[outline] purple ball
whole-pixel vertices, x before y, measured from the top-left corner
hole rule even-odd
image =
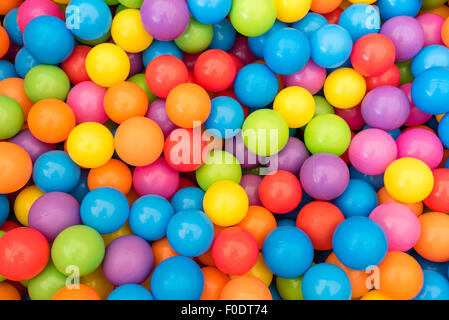
[[[224,144],[225,150],[235,156],[238,161],[243,169],[250,169],[255,167],[259,165],[260,158],[254,153],[249,150],[245,145],[240,131],[238,134],[231,138],[224,140]]]
[[[115,239],[107,246],[103,263],[103,272],[108,281],[115,286],[120,286],[126,284],[142,284],[148,277],[153,267],[154,257],[151,246],[143,239],[134,235],[126,235]]]
[[[349,182],[349,170],[345,162],[339,157],[333,154],[327,153],[319,153],[314,155],[313,155],[306,160],[300,170],[300,181],[304,191],[314,199],[327,201],[332,200],[340,196],[345,190]]]
[[[131,77],[141,72],[143,68],[143,63],[142,54],[141,52],[135,53],[127,53],[130,63],[130,71],[128,77]]]
[[[268,162],[268,167],[274,171],[279,170],[289,171],[295,175],[299,175],[300,169],[304,162],[310,155],[306,147],[302,141],[295,137],[289,137],[288,141],[285,147],[277,154],[271,156],[267,158]],[[272,162],[277,162],[277,166],[275,163]]]
[[[402,126],[406,121],[410,113],[410,103],[406,94],[399,88],[392,86],[382,86],[374,89],[368,93],[362,101],[361,110],[363,119],[370,127],[382,129],[386,131],[394,130]]]
[[[166,109],[165,100],[158,99],[151,103],[147,112],[146,117],[151,119],[157,123],[161,129],[166,138],[174,129],[178,128],[169,118],[167,114]]]
[[[249,47],[247,38],[242,36],[238,36],[240,37],[237,37],[235,42],[233,46],[229,51],[229,53],[236,55],[241,61],[244,65],[246,65],[252,63],[257,60],[257,57],[254,55]]]
[[[256,175],[250,174],[245,174],[247,175],[243,175],[241,179],[240,184],[245,191],[248,197],[249,203],[250,206],[254,206],[256,205],[260,206],[261,204],[259,197],[259,186],[262,180],[262,178]]]
[[[49,151],[55,150],[55,145],[43,142],[39,140],[33,136],[29,129],[21,131],[18,135],[8,140],[11,142],[18,145],[24,149],[29,155],[33,163],[39,156]]]
[[[169,41],[178,38],[186,29],[189,23],[190,16],[188,6],[184,0],[145,0],[140,9],[140,13],[143,25],[147,32],[155,38],[155,39],[163,41]]]
[[[380,33],[388,37],[393,43],[396,49],[396,61],[403,61],[408,60],[416,56],[423,47],[424,45],[424,32],[420,23],[414,18],[407,16],[396,16],[386,21],[380,29]]]
[[[55,239],[58,234],[68,227],[82,224],[80,216],[80,206],[77,200],[72,196],[66,193],[60,192],[50,192],[43,195],[36,200],[31,207],[29,212],[28,219],[29,226],[39,231],[51,242]]]

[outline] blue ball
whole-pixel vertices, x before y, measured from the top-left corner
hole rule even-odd
[[[264,47],[264,59],[268,66],[275,72],[282,75],[290,75],[302,70],[309,60],[310,56],[310,46],[309,41],[306,35],[294,28],[283,28],[270,35]]]
[[[275,281],[272,281],[269,287],[270,292],[272,296],[273,300],[283,300],[280,295],[277,289]]]
[[[328,24],[328,22],[325,17],[317,13],[311,12],[310,11],[307,15],[300,20],[292,24],[291,27],[296,29],[302,32],[310,39],[310,38],[314,32],[323,26]]]
[[[423,112],[435,115],[441,114],[449,112],[449,104],[447,103],[449,100],[449,69],[447,68],[435,67],[421,72],[415,79],[412,84],[411,93],[412,99],[418,109],[419,108]]]
[[[448,279],[437,272],[425,270],[423,271],[424,277],[424,281],[423,286],[421,290],[418,295],[413,300],[449,300],[449,283]]]
[[[12,63],[6,60],[0,60],[0,81],[4,79],[10,78],[17,77],[17,75],[15,67]]]
[[[173,207],[168,200],[158,195],[145,195],[137,200],[132,206],[130,211],[129,220],[130,227],[133,232],[140,237],[146,240],[151,241],[157,240],[163,238],[166,234],[168,224],[174,213]]]
[[[390,130],[391,131],[386,131],[395,141],[398,138],[401,133],[401,131],[399,127],[398,129]],[[364,130],[368,129],[373,128],[368,125],[366,125],[361,129]]]
[[[449,148],[449,116],[447,115],[445,115],[440,121],[438,128],[438,133],[439,137],[446,148]]]
[[[248,37],[248,43],[249,47],[253,54],[259,58],[263,58],[264,56],[264,49],[267,41],[272,34],[277,31],[288,26],[284,23],[277,20],[276,20],[272,27],[265,33],[259,36],[255,37]]]
[[[449,158],[448,158],[445,163],[444,166],[444,168],[449,168]]]
[[[380,29],[381,25],[381,21],[379,13],[373,6],[366,4],[362,3],[358,3],[350,6],[343,11],[339,19],[338,24],[347,30],[350,34],[354,43],[363,36],[372,33],[378,33]]]
[[[352,293],[352,287],[349,279],[345,272],[342,269],[335,265],[327,263],[320,263],[310,268],[305,274],[303,278],[301,287],[304,300],[350,300]]]
[[[50,151],[43,154],[36,160],[33,170],[33,179],[36,186],[44,192],[51,192],[56,191],[68,193],[74,189],[79,182],[81,171],[79,166],[74,162],[72,161],[67,152],[55,150],[54,151]]]
[[[112,17],[110,9],[103,0],[72,0],[67,7],[65,12],[66,20],[66,27],[77,37],[81,39],[90,41],[97,40],[105,36],[110,30],[112,22]]]
[[[335,230],[332,241],[334,251],[338,259],[346,266],[355,270],[365,270],[370,266],[375,266],[382,262],[387,252],[388,246],[386,235],[380,226],[374,221],[366,217],[356,216],[344,220]]]
[[[205,193],[202,189],[195,187],[187,187],[181,189],[174,194],[171,200],[171,203],[175,212],[190,210],[196,210],[203,211],[203,200]]]
[[[211,100],[211,109],[210,114],[204,124],[205,127],[210,135],[223,139],[231,138],[239,133],[244,121],[245,116],[241,105],[234,99],[223,95],[222,97],[218,97]]]
[[[410,253],[420,265],[423,270],[434,271],[439,273],[445,277],[449,276],[448,275],[448,272],[449,262],[440,262],[442,263],[434,262],[430,261],[420,256],[416,251],[412,250],[411,249],[412,252]]]
[[[204,285],[204,278],[201,269],[194,261],[189,258],[181,256],[175,256],[162,261],[154,270],[151,279],[151,292],[156,300],[199,300],[202,294]]]
[[[431,45],[422,49],[413,59],[411,66],[411,70],[415,78],[424,71],[431,68],[436,67],[442,67],[449,68],[449,50],[446,46],[440,45]]]
[[[296,227],[296,222],[295,220],[286,218],[287,219],[281,219],[277,221],[277,226],[280,227],[285,226],[289,226]]]
[[[181,61],[183,59],[181,50],[175,45],[173,41],[162,41],[154,39],[150,46],[143,52],[142,56],[145,67],[147,67],[150,62],[155,58],[162,55],[170,55],[178,57]]]
[[[126,284],[116,288],[111,292],[107,298],[107,300],[154,300],[151,294],[147,289],[140,285],[136,284]]]
[[[8,199],[7,199],[6,195],[2,194],[0,194],[0,227],[6,221],[9,215],[10,208]]]
[[[350,177],[352,179],[359,179],[364,181],[368,183],[377,191],[383,187],[384,185],[384,174],[374,175],[368,175],[364,174],[359,171],[354,167],[352,165],[349,167]]]
[[[25,77],[30,70],[36,66],[41,64],[36,58],[32,56],[28,50],[24,47],[18,51],[18,52],[15,58],[15,68],[17,73],[21,78],[25,78]]]
[[[365,181],[358,179],[350,179],[349,183],[345,191],[339,197],[332,201],[342,212],[345,218],[356,216],[363,216],[367,217],[371,212],[378,204],[377,194],[373,187]]]
[[[18,8],[13,9],[7,13],[4,19],[4,27],[8,34],[11,40],[15,43],[20,46],[23,46],[23,34],[18,25],[17,20],[17,16]]]
[[[87,170],[81,170],[81,173],[80,178],[76,186],[71,190],[70,194],[75,198],[76,198],[79,203],[81,203],[84,198],[90,190],[89,191],[88,182],[88,175],[89,171]]]
[[[277,276],[285,278],[295,278],[301,276],[310,266],[312,264],[314,253],[313,245],[307,235],[301,230],[295,227],[289,226],[285,226],[276,228],[267,235],[263,245],[263,257],[268,268]]]
[[[84,198],[81,204],[81,218],[84,224],[93,228],[102,234],[106,234],[114,232],[121,228],[126,222],[128,218],[130,209],[128,201],[125,195],[117,189],[109,187],[100,187],[89,192]]]
[[[238,100],[244,105],[250,108],[257,109],[263,108],[272,103],[278,92],[279,86],[278,80],[276,74],[263,64],[259,63],[253,63],[245,66],[238,72],[234,82],[234,91]]]
[[[182,211],[174,215],[169,222],[167,229],[167,238],[170,245],[174,251],[181,255],[189,257],[196,257],[206,252],[211,247],[214,237],[214,227],[209,217],[204,212],[193,210]]]
[[[209,45],[209,49],[219,49],[225,51],[229,51],[233,46],[235,42],[236,36],[236,32],[230,21],[228,19],[224,19],[217,23],[213,24],[213,36],[211,44]]]
[[[422,4],[422,0],[379,0],[375,3],[379,9],[382,20],[385,21],[391,18],[398,16],[408,16],[415,17],[418,13],[421,8]]]
[[[219,22],[223,20],[227,16],[231,9],[232,4],[232,0],[187,0],[187,4],[190,12],[195,19],[202,23],[207,24],[214,24]]]
[[[74,38],[72,34],[61,19],[51,16],[40,16],[30,21],[24,31],[24,42],[25,46],[32,56],[42,63],[47,64],[57,64],[62,62],[70,56],[74,48],[75,42]]]
[[[311,58],[319,66],[327,68],[337,68],[347,61],[351,54],[353,42],[351,36],[347,30],[338,25],[330,24],[323,26],[312,34],[310,41],[311,47]]]

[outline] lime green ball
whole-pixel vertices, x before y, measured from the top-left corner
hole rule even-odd
[[[29,71],[24,80],[24,87],[27,95],[34,103],[44,99],[52,99],[65,100],[70,89],[70,82],[65,72],[61,69],[52,65],[38,65]]]
[[[76,40],[82,44],[87,45],[93,47],[98,44],[103,43],[107,41],[111,38],[111,34],[109,29],[108,33],[101,38],[96,40],[87,40],[81,39],[75,36]]]
[[[122,4],[119,4],[116,9],[115,14],[116,15],[122,11],[128,9],[130,9]]]
[[[23,110],[18,102],[8,96],[0,95],[0,140],[7,139],[15,136],[21,130],[24,123],[24,114]]]
[[[231,180],[239,184],[242,176],[242,170],[240,165],[237,159],[231,154],[225,151],[219,150],[212,150],[208,155],[205,162],[196,172],[196,178],[199,185],[203,190],[207,190],[210,186],[216,182],[224,180]]]
[[[105,3],[110,6],[115,5],[116,5],[120,2],[117,0],[104,0]]]
[[[253,112],[246,118],[242,127],[242,134],[244,143],[249,150],[258,155],[265,156],[276,154],[284,148],[287,143],[289,136],[289,128],[287,123],[281,115],[272,109],[260,109]]]
[[[303,276],[301,276],[297,278],[288,279],[286,278],[276,277],[276,287],[279,293],[283,300],[304,300],[301,289],[302,281]]]
[[[137,9],[141,7],[143,2],[143,0],[119,0],[120,4],[121,4],[126,7],[129,8]]]
[[[30,280],[32,279],[29,279],[25,280],[19,281],[20,284],[27,288]]]
[[[273,0],[234,0],[230,12],[230,20],[235,29],[241,34],[248,37],[257,37],[267,32],[273,25],[276,19],[276,7]]]
[[[138,73],[140,74],[136,74],[128,79],[128,81],[132,82],[140,86],[145,92],[148,98],[149,102],[150,103],[151,103],[159,98],[153,93],[152,93],[148,87],[145,77],[145,74],[143,73]]]
[[[425,9],[434,9],[439,7],[443,5],[448,0],[423,0],[422,3],[422,8]]]
[[[54,295],[58,291],[66,285],[66,281],[67,277],[57,270],[53,263],[49,262],[45,269],[39,274],[33,278],[29,280],[28,287],[28,291],[29,295],[32,300],[50,300]]]
[[[86,275],[94,271],[102,262],[105,252],[105,248],[103,239],[97,231],[90,227],[83,225],[75,225],[64,230],[56,237],[51,250],[51,254],[53,262],[58,271],[66,275],[70,275],[74,272],[73,268],[75,267],[79,268],[79,275],[82,276]]]
[[[400,62],[396,62],[396,64],[399,70],[400,74],[400,85],[401,85],[413,82],[414,78],[414,77],[411,70],[411,64],[413,59],[409,59],[411,60],[408,60]]]
[[[183,34],[174,40],[175,43],[182,51],[193,54],[194,53],[198,53],[207,49],[212,41],[213,37],[213,26],[208,24],[204,24],[191,17],[188,26]]]
[[[322,114],[324,115],[319,115],[312,119],[306,126],[304,134],[304,140],[307,148],[312,154],[321,153],[331,153],[339,156],[343,154],[349,146],[351,139],[351,131],[345,120],[338,116],[333,114]]]
[[[327,101],[324,97],[320,96],[314,96],[315,104],[315,112],[314,116],[320,115],[323,114],[335,114],[335,110],[334,109]]]

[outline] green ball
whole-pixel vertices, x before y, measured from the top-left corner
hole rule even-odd
[[[110,29],[107,34],[100,38],[95,40],[86,40],[79,38],[75,36],[76,40],[82,44],[87,45],[92,47],[101,43],[107,42],[111,37]]]
[[[280,296],[281,296],[283,300],[304,300],[302,293],[302,289],[301,288],[303,276],[301,276],[297,278],[288,279],[286,278],[276,277],[276,287]]]
[[[116,15],[122,11],[128,9],[130,9],[122,4],[119,4],[116,9],[115,14]]]
[[[103,239],[97,231],[90,227],[83,225],[76,225],[63,230],[55,239],[51,250],[51,254],[53,262],[58,271],[66,275],[71,275],[73,271],[72,266],[78,267],[80,276],[86,275],[94,271],[102,263],[105,252],[105,248]]]
[[[314,117],[318,115],[325,114],[335,114],[335,110],[334,109],[327,101],[324,97],[320,96],[314,96],[315,106],[315,112]]]
[[[120,4],[128,8],[132,8],[137,9],[141,7],[143,2],[143,0],[119,0]]]
[[[18,102],[8,96],[0,95],[0,140],[7,139],[13,137],[20,132],[24,123],[24,113],[22,108]]]
[[[208,155],[205,162],[196,172],[196,177],[198,184],[205,192],[213,183],[224,180],[230,180],[235,182],[239,184],[242,176],[242,170],[240,165],[237,159],[231,154],[225,151],[219,150],[212,150]]]
[[[396,62],[396,64],[399,70],[400,74],[400,85],[401,85],[413,82],[414,78],[414,77],[411,70],[411,64],[413,60],[414,59],[412,59],[400,62]]]
[[[213,37],[213,26],[208,24],[204,24],[191,17],[188,26],[183,34],[174,40],[175,43],[182,51],[193,54],[194,53],[198,53],[207,49],[212,41]]]
[[[33,278],[29,280],[28,286],[28,293],[32,301],[33,300],[50,300],[55,294],[58,291],[66,285],[66,281],[67,277],[57,270],[53,264],[54,263],[50,262],[43,271]]]
[[[422,3],[422,8],[425,9],[434,9],[439,7],[443,5],[444,5],[447,0],[423,0]]]
[[[242,127],[242,136],[246,147],[255,154],[263,156],[268,156],[276,154],[284,148],[287,143],[289,136],[289,128],[287,123],[281,115],[272,109],[260,109],[253,112],[246,118]]]
[[[104,0],[105,3],[109,6],[115,5],[119,4],[119,1],[117,0]]]
[[[132,82],[140,86],[145,92],[148,98],[149,102],[150,103],[151,103],[159,98],[153,93],[152,93],[148,87],[145,77],[145,74],[143,73],[138,73],[140,74],[136,74],[128,79],[128,81]]]
[[[61,69],[52,65],[38,65],[30,70],[26,76],[24,82],[24,86],[27,96],[34,102],[46,99],[52,99],[65,100],[70,89],[70,82],[65,72]]]
[[[351,131],[345,120],[338,116],[333,114],[324,114],[317,116],[310,121],[305,128],[304,137],[305,144],[307,148],[312,154],[321,153],[331,153],[339,156],[343,154],[349,146],[351,139]]]
[[[241,34],[248,37],[257,37],[267,32],[274,25],[276,18],[276,7],[273,0],[234,0],[230,12],[230,20],[235,29]]]

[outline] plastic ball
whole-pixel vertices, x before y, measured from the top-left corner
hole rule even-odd
[[[204,191],[199,188],[195,187],[185,187],[176,192],[172,198],[171,203],[175,212],[185,211],[190,210],[194,210],[203,211],[203,205]]]
[[[419,218],[421,229],[421,234],[414,248],[419,255],[428,260],[434,262],[446,262],[449,258],[448,250],[449,244],[449,240],[447,232],[449,228],[449,220],[447,214],[438,212],[431,212],[423,214]]]
[[[100,167],[92,169],[89,172],[87,182],[90,190],[103,187],[110,187],[114,188],[118,190],[125,195],[129,193],[131,189],[132,185],[132,175],[130,170],[124,163],[119,160],[112,159],[104,165]]]
[[[151,293],[141,285],[133,284],[125,284],[116,288],[108,295],[107,300],[122,300],[120,301],[127,300],[153,300]]]
[[[421,290],[418,295],[413,300],[445,300],[449,299],[449,281],[443,276],[437,272],[433,271],[424,270],[423,273],[424,277],[424,281],[423,286]]]
[[[201,86],[208,91],[217,92],[222,91],[230,87],[234,80],[237,72],[235,63],[230,55],[224,51],[216,49],[212,49],[204,52],[199,56],[195,63],[194,70],[194,77],[196,82]]]
[[[213,29],[212,25],[208,24],[204,24],[191,17],[187,28],[182,35],[181,35],[174,40],[175,44],[184,52],[192,54],[200,53],[208,47],[212,41],[213,37]]]
[[[21,46],[23,46],[23,34],[19,27],[17,22],[17,18],[18,8],[15,8],[4,14],[5,15],[3,23],[3,27],[6,31],[11,41]]]
[[[220,300],[272,300],[272,296],[269,289],[264,282],[255,277],[248,275],[244,275],[242,276],[236,277],[227,282],[222,291],[220,296]]]
[[[154,59],[162,55],[171,55],[176,57],[182,60],[182,53],[178,47],[171,41],[164,41],[154,40],[148,48],[144,51],[142,55],[144,66],[147,67],[150,62]]]
[[[232,25],[228,19],[224,19],[217,23],[213,24],[213,38],[209,48],[214,49],[219,49],[225,51],[230,50],[233,46],[235,42],[236,36],[236,32]]]
[[[7,139],[13,137],[21,131],[24,121],[24,113],[19,103],[13,99],[9,97],[4,95],[0,95],[0,139]]]
[[[63,70],[55,66],[49,65],[38,65],[34,67],[26,74],[24,82],[24,87],[27,95],[31,101],[36,102],[45,99],[52,99],[65,100],[70,89],[70,83],[69,79]]]
[[[338,8],[341,2],[341,0],[313,0],[311,6],[311,11],[322,14],[326,14],[330,13]]]
[[[364,3],[357,3],[350,6],[343,11],[337,23],[344,28],[349,32],[351,36],[353,41],[356,42],[360,38],[368,34],[375,33],[379,32],[381,26],[381,22],[379,12],[372,6],[368,4]]]
[[[64,19],[63,13],[58,5],[49,0],[29,0],[26,2],[21,4],[18,9],[17,18],[18,25],[21,31],[23,32],[30,21],[38,17],[43,16],[51,16],[56,17],[62,20]]]
[[[292,23],[302,19],[307,14],[310,9],[311,4],[312,0],[301,1],[293,0],[288,1],[276,0],[275,3],[276,7],[277,19],[283,22]]]
[[[363,99],[366,92],[366,84],[363,77],[353,69],[349,68],[341,68],[332,72],[327,78],[324,84],[324,91],[325,97],[330,104],[336,108],[346,109],[356,107]]]
[[[388,67],[388,70],[381,74],[376,76],[366,77],[365,80],[367,88],[367,92],[368,92],[378,87],[387,85],[396,86],[396,87],[400,85],[400,75],[399,68],[394,64],[393,63],[389,69]]]
[[[98,294],[95,290],[88,286],[80,283],[78,288],[63,287],[55,293],[51,300],[68,300],[72,301],[77,300],[100,300],[100,296]]]
[[[305,274],[302,281],[301,288],[304,300],[350,300],[352,291],[350,280],[343,270],[335,265],[327,263],[320,263],[310,268]]]
[[[232,2],[231,0],[219,1],[190,0],[189,0],[187,2],[190,12],[193,16],[197,20],[202,23],[209,24],[214,24],[219,22],[223,20],[228,14],[231,8]]]
[[[381,16],[382,20],[385,21],[391,18],[398,16],[408,16],[415,17],[419,11],[422,4],[422,0],[414,0],[410,1],[404,0],[378,0],[376,4],[378,6]]]
[[[1,26],[0,33],[0,57],[4,57],[7,53],[9,49],[10,45],[10,40],[7,31],[2,27]]]
[[[440,120],[440,122],[438,128],[438,135],[441,141],[445,147],[448,147],[449,145],[449,121],[449,117],[445,116]]]
[[[14,64],[8,61],[2,60],[0,60],[0,80],[17,77],[16,69],[15,68]]]
[[[411,92],[413,101],[420,110],[426,113],[435,115],[445,113],[449,111],[447,106],[444,102],[449,94],[449,69],[445,68],[435,67],[422,72],[418,76],[413,82]]]
[[[303,18],[291,24],[291,27],[297,29],[305,34],[310,40],[310,38],[314,31],[318,30],[319,28],[328,23],[325,17],[317,13],[311,12],[309,11]]]
[[[66,276],[59,272],[51,262],[50,262],[40,274],[33,278],[29,280],[27,287],[29,296],[31,300],[49,300],[61,289],[66,285]]]
[[[341,211],[346,218],[357,216],[368,216],[378,203],[377,195],[375,189],[368,183],[362,180],[358,179],[350,179],[348,186],[341,196],[332,201]]]
[[[71,83],[76,84],[85,81],[89,81],[90,79],[86,71],[85,62],[88,54],[91,49],[89,46],[79,45],[74,47],[71,55],[66,60],[61,63],[61,67],[69,78]]]
[[[142,117],[146,115],[148,107],[148,99],[143,89],[136,84],[128,81],[123,82],[113,86],[108,89],[104,97],[104,108],[106,113],[111,120],[119,124],[123,123],[126,120],[133,117]]]
[[[284,83],[286,87],[290,87],[294,86],[301,87],[308,91],[311,95],[318,93],[323,87],[326,77],[326,69],[317,65],[310,59],[305,66],[299,71],[295,73],[290,75],[286,75],[282,77]]]
[[[432,45],[425,48],[419,52],[413,60],[411,66],[413,75],[416,77],[424,71],[434,67],[449,67],[449,48],[441,45]]]
[[[298,175],[301,167],[304,162],[310,155],[307,149],[302,141],[297,138],[293,137],[289,137],[288,141],[286,145],[279,154],[274,155],[268,158],[269,164],[272,159],[277,165],[277,169],[291,172],[295,175]]]
[[[276,97],[273,104],[273,109],[283,116],[290,128],[298,128],[305,125],[313,118],[315,111],[315,101],[310,93],[305,89],[298,86],[293,86],[281,90]]]
[[[293,278],[289,279],[280,277],[276,277],[276,288],[279,293],[279,294],[283,300],[304,300],[301,289],[303,276],[295,278]]]
[[[449,170],[445,168],[440,168],[433,171],[434,179],[434,184],[433,189],[431,193],[424,201],[427,207],[434,211],[441,212],[449,212],[446,199],[448,195],[449,187],[448,181],[449,175]]]
[[[432,13],[424,13],[417,16],[416,19],[420,24],[423,30],[424,34],[424,47],[432,45],[438,45],[443,44],[442,39],[441,33],[442,27],[444,23],[444,18],[436,14]]]
[[[75,85],[70,91],[67,98],[67,103],[74,113],[77,123],[92,122],[104,123],[107,121],[108,117],[105,111],[104,100],[107,89],[100,86],[91,81],[84,81]]]
[[[228,276],[214,267],[203,267],[201,270],[203,274],[204,280],[204,287],[202,295],[200,300],[219,300],[221,292],[226,284],[229,280]]]
[[[31,176],[32,172],[32,162],[30,157],[26,151],[22,147],[10,142],[0,142],[0,193],[6,194],[14,192],[22,188],[27,183]]]
[[[447,16],[446,19],[443,24],[442,26],[441,33],[442,40],[445,45],[448,46],[449,42],[449,20]]]
[[[3,225],[4,221],[5,222],[9,215],[10,207],[8,200],[5,195],[1,195],[0,198],[0,225]]]
[[[164,100],[154,100],[150,105],[147,112],[146,116],[156,122],[159,126],[164,134],[166,138],[173,130],[177,128],[177,127],[168,117],[166,109],[166,104]]]
[[[256,37],[248,37],[247,41],[249,48],[253,54],[259,58],[263,58],[264,54],[264,49],[268,40],[269,37],[275,32],[283,28],[287,28],[287,24],[284,23],[277,20],[276,20],[272,27],[268,31],[261,35]]]
[[[204,125],[208,133],[219,138],[226,139],[231,138],[239,132],[244,122],[244,113],[242,108],[238,101],[230,97],[218,97],[211,100],[211,112]]]
[[[274,1],[270,0],[252,0],[248,1],[242,0],[233,1],[230,13],[230,20],[235,29],[241,34],[248,37],[254,37],[262,35],[270,29],[276,20],[276,6]]]
[[[139,10],[135,9],[125,9],[116,15],[112,21],[111,34],[112,38],[117,45],[127,52],[134,53],[143,51],[149,47],[153,39],[151,35],[149,35],[143,26]]]
[[[258,193],[258,189],[262,178],[257,175],[251,174],[244,174],[241,179],[240,184],[244,189],[247,194],[250,206],[260,206],[261,204]]]
[[[272,213],[263,207],[259,206],[250,206],[247,213],[245,217],[237,226],[242,228],[251,233],[258,243],[259,249],[262,249],[264,240],[269,233],[277,227],[275,218]]]

